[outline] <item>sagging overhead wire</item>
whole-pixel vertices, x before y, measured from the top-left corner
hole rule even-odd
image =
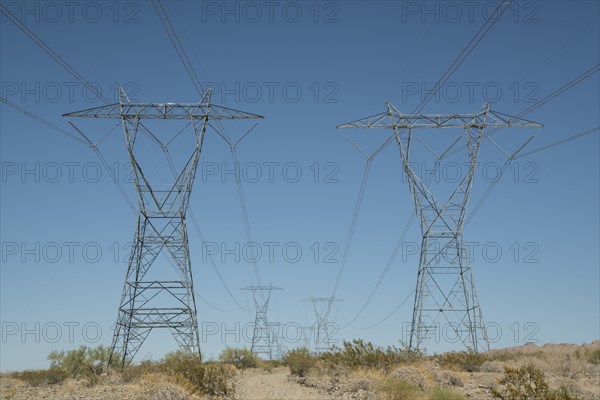
[[[95,86],[91,84],[73,68],[61,57],[36,35],[30,30],[25,25],[0,3],[0,11],[24,33],[39,47],[51,57],[69,73],[79,81],[87,88],[91,88],[99,98],[103,100],[106,103],[110,103]]]
[[[246,203],[243,188],[241,181],[237,151],[237,146],[258,124],[253,125],[250,129],[235,142],[230,139],[223,130],[216,127],[211,124],[209,124],[229,146],[234,166],[236,187],[241,211],[241,216],[247,243],[253,243]],[[255,249],[251,246],[252,253],[251,258],[255,277],[259,286],[261,285],[261,280],[258,266],[256,261],[257,257],[254,253]]]
[[[15,17],[0,3],[0,11],[20,29],[24,33],[61,66],[87,88],[92,88],[98,97],[103,100],[106,105],[110,103],[106,97],[105,97],[67,62],[36,35],[23,24],[20,20]],[[90,146],[98,157],[108,173],[111,177],[113,182],[134,213],[137,215],[135,208],[118,180],[110,169],[98,146],[99,142],[105,139],[115,129],[113,128],[98,141],[94,143],[80,131],[76,129],[84,139],[77,140]],[[14,105],[3,98],[3,102],[26,115],[63,134],[67,133],[67,136],[77,137],[38,116],[15,105]],[[196,296],[210,307],[222,312],[226,312],[233,311],[240,307],[236,300],[238,307],[230,310],[220,308],[213,305],[195,291]],[[170,264],[172,268],[177,269],[172,259],[163,254]],[[226,288],[229,294],[232,292]]]
[[[119,181],[113,173],[104,157],[97,147],[92,147],[95,153],[100,160],[105,169],[109,174],[113,182],[116,186],[122,196],[128,204],[135,216],[137,216],[137,211]],[[67,131],[34,114],[15,105],[9,101],[1,97],[2,102],[12,107],[16,110],[33,119],[39,122],[64,135]],[[223,309],[214,305],[204,297],[195,292],[199,299],[210,307],[221,312],[228,312],[235,311],[238,307],[231,309]],[[88,145],[92,142],[88,143],[69,133],[68,137],[81,143]],[[171,260],[167,256],[167,260]],[[175,266],[171,264],[171,266],[175,268]]]
[[[516,116],[520,118],[534,111],[562,94],[593,75],[600,70],[600,63],[583,72],[570,81],[561,86],[546,96],[538,102],[529,107],[518,114]],[[484,134],[484,139],[489,137],[500,130],[500,128],[495,128]],[[464,145],[454,150],[450,155],[466,148],[466,146]]]
[[[445,83],[462,64],[501,17],[511,4],[513,0],[503,0],[497,7],[495,11],[486,21],[474,36],[463,49],[434,85],[434,87],[412,112],[411,117],[417,114],[430,102]],[[375,294],[388,271],[396,256],[403,238],[401,238],[393,252],[389,261],[370,294],[357,313],[345,327],[349,326],[353,322],[360,316]],[[415,216],[411,216],[404,230],[406,233]],[[388,139],[378,151],[382,150],[392,141]],[[337,288],[339,277],[336,281],[336,288]],[[450,155],[450,153],[444,155]]]
[[[193,66],[189,59],[184,47],[183,47],[175,30],[160,0],[151,0],[151,3],[159,19],[172,44],[175,49],[178,56],[192,82],[201,96],[204,96],[204,91]]]
[[[180,40],[171,23],[167,13],[160,0],[152,0],[153,6],[160,20],[162,25],[177,53],[180,60],[199,94],[203,97],[204,93],[202,85],[192,64]],[[236,188],[240,204],[243,228],[248,242],[252,244],[252,238],[251,231],[243,187],[239,178],[239,164],[237,156],[237,144],[253,130],[256,124],[239,139],[234,143],[230,138],[220,120],[216,120],[216,124],[218,128],[211,124],[209,124],[229,146],[236,174]],[[259,285],[261,284],[260,274],[256,261],[256,257],[252,257],[252,263],[255,276]],[[252,253],[255,249],[252,247]]]
[[[525,116],[564,93],[571,88],[575,86],[591,76],[600,70],[600,63],[587,70],[546,96],[540,101],[524,110],[516,116],[520,117]],[[515,152],[512,156],[508,157],[506,162],[502,167],[496,179],[492,182],[479,200],[466,222],[465,225],[473,219],[477,212],[500,180],[505,172],[515,159],[532,153],[532,152],[525,153],[519,157],[518,153],[537,135],[537,131],[532,137]],[[554,143],[537,150],[533,151],[533,153],[574,139],[595,131],[592,129]],[[501,128],[496,128],[483,135],[504,152],[493,140],[491,136]]]
[[[571,135],[566,138],[541,147],[525,153],[516,155],[513,159],[519,159],[554,147],[574,140],[583,137],[600,130],[600,126],[596,126],[596,127]],[[366,327],[362,327],[358,329],[370,329],[378,326],[390,318],[408,301],[409,297],[413,296],[415,292],[414,288],[406,298],[387,315],[382,319],[375,323]],[[495,183],[499,180],[506,169],[506,163],[501,169],[501,171],[495,181],[488,188],[484,197],[487,197],[492,190]],[[342,328],[345,328],[354,322],[360,314],[360,313],[351,321]],[[480,206],[475,209],[471,215],[474,215],[480,207]],[[384,280],[381,275],[380,277],[380,281]],[[375,294],[372,291],[370,298]],[[470,221],[466,221],[467,224]],[[395,252],[397,253],[397,248]]]
[[[600,126],[596,126],[596,127],[589,129],[560,140],[525,153],[518,156],[514,158],[517,159],[549,149],[559,145],[579,138],[600,130]]]
[[[84,145],[88,146],[89,144],[88,142],[57,126],[26,110],[11,102],[3,97],[0,97],[0,101],[8,105],[14,109],[29,117],[61,134],[74,140]]]

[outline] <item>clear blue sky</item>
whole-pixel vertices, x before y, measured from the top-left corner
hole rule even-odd
[[[272,301],[269,317],[291,327],[314,323],[314,315],[302,298],[332,295],[366,161],[342,136],[347,133],[365,149],[375,149],[390,133],[381,131],[339,132],[335,125],[384,111],[384,101],[391,101],[399,110],[409,114],[484,23],[485,1],[471,9],[465,2],[282,2],[270,9],[269,3],[162,1],[200,80],[216,87],[214,102],[267,117],[238,147],[239,159],[245,173],[242,180],[252,235],[264,251],[258,263],[262,281],[284,288]],[[123,282],[128,245],[135,229],[135,217],[107,174],[92,150],[3,104],[1,111],[1,335],[0,370],[45,367],[49,351],[109,343]],[[518,159],[492,191],[465,230],[465,241],[474,242],[473,268],[484,317],[503,331],[493,347],[513,346],[532,339],[542,343],[581,343],[599,339],[599,136],[598,132]],[[426,113],[476,112],[487,98],[501,112],[517,114],[600,62],[599,4],[595,1],[515,2],[452,77],[440,96],[423,108]],[[137,100],[195,102],[199,97],[150,3],[82,2],[73,9],[61,2],[8,2],[2,2],[55,52],[112,100],[118,82]],[[375,285],[414,210],[396,147],[388,147],[374,160],[340,287],[332,321],[344,327],[355,315]],[[1,20],[1,97],[73,133],[61,114],[102,104],[10,22]],[[250,264],[223,251],[246,243],[236,189],[231,174],[220,175],[233,164],[226,144],[211,130],[205,142],[191,204],[206,241],[216,244],[215,263],[236,300],[246,309],[252,300],[238,289],[256,281]],[[335,335],[336,339],[364,338],[380,345],[398,345],[403,324],[410,322],[418,259],[412,252],[420,234],[413,222],[405,239],[404,254],[399,254],[363,315]],[[526,116],[545,125],[542,129],[516,129],[498,134],[498,144],[513,150],[530,135],[536,135],[524,153],[599,125],[600,74],[596,74]],[[250,346],[232,333],[254,319],[252,313],[236,306],[214,272],[193,225],[188,221],[195,287],[199,320],[206,333],[218,326],[218,334],[207,334],[202,346],[206,357],[216,356],[225,346]],[[128,195],[134,200],[133,186],[127,179],[127,159],[120,127],[100,145],[107,162],[116,169]],[[484,145],[470,205],[473,211],[503,157],[489,140]],[[154,332],[136,358],[158,357],[177,346],[168,334]],[[227,124],[230,135],[239,137],[251,124]],[[84,126],[94,136],[107,126],[92,120]],[[458,345],[442,341],[437,350],[460,349]],[[460,132],[437,132],[444,142]],[[270,261],[267,242],[277,243]],[[448,166],[440,185],[453,173]],[[408,296],[406,303],[382,322]],[[223,327],[231,331],[221,340]]]

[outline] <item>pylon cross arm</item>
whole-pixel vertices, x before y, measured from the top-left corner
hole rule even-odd
[[[226,107],[203,103],[115,103],[107,105],[64,114],[64,117],[98,118],[113,119],[157,119],[186,120],[191,118],[195,118],[199,119],[204,118],[223,120],[232,119],[260,119],[265,117],[258,115]]]
[[[544,125],[518,117],[490,110],[487,110],[472,114],[424,114],[410,115],[399,113],[394,107],[385,112],[353,121],[337,126],[338,129],[349,128],[371,128],[392,129],[425,128],[474,128],[481,129],[485,127],[495,128],[516,127],[540,127]],[[482,120],[483,116],[487,118],[485,121]]]

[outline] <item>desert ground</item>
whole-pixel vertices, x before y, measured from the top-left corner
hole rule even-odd
[[[205,369],[197,370],[204,380],[196,382],[186,363],[181,366],[187,379],[183,379],[176,373],[180,361],[146,362],[122,372],[102,373],[84,378],[67,378],[57,383],[51,383],[46,376],[37,379],[22,372],[3,373],[1,377],[0,398],[15,400],[27,399],[80,400],[120,399],[137,400],[183,400],[187,399],[260,400],[274,399],[291,400],[331,400],[335,399],[354,400],[399,400],[406,399],[449,400],[472,399],[539,400],[600,399],[600,340],[586,345],[550,344],[539,346],[532,344],[475,355],[467,353],[449,353],[433,356],[423,356],[399,361],[380,349],[366,346],[361,342],[351,346],[330,357],[288,357],[279,362],[248,361],[243,351],[232,358],[213,363],[215,370]],[[547,391],[539,391],[541,381],[529,376],[519,382],[503,380],[511,367],[515,371],[525,371],[524,366],[538,372],[547,386]]]

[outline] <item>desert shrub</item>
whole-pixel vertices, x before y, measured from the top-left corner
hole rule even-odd
[[[280,366],[281,362],[277,360],[261,360],[259,359],[257,367],[267,372],[271,373],[273,369],[279,366]]]
[[[570,393],[566,387],[561,387],[560,389],[551,391],[550,392],[547,399],[550,400],[581,400],[580,398]]]
[[[108,361],[109,350],[103,346],[99,346],[95,348],[91,348],[82,346],[78,349],[67,351],[54,351],[49,354],[47,358],[51,361],[51,369],[60,370],[68,377],[75,378],[86,378],[89,385],[94,385],[99,381],[99,377]]]
[[[123,382],[130,382],[138,380],[142,382],[149,381],[151,377],[160,377],[171,386],[171,392],[178,393],[184,389],[186,393],[213,396],[233,396],[235,390],[233,379],[236,369],[233,365],[212,362],[202,363],[199,355],[185,350],[178,350],[167,354],[159,361],[146,360],[136,365],[130,365],[123,371]],[[155,394],[153,398],[160,399],[159,395]],[[174,400],[178,398],[174,393]],[[171,397],[164,397],[165,400]]]
[[[158,374],[149,374],[141,377],[139,388],[135,400],[189,400],[189,389],[183,385],[164,375]]]
[[[201,388],[203,393],[210,396],[225,396],[232,397],[236,391],[233,382],[233,378],[235,374],[235,368],[230,365],[217,363],[203,363],[204,371],[204,377]]]
[[[67,374],[61,370],[56,368],[51,368],[46,370],[27,370],[25,371],[12,373],[11,376],[22,381],[26,382],[32,386],[50,385],[55,384],[61,383],[67,378]]]
[[[167,375],[176,384],[180,387],[185,388],[191,394],[202,394],[212,396],[220,396],[231,395],[234,393],[233,378],[236,368],[226,364],[216,363],[202,363],[199,354],[183,350],[179,350],[167,354],[157,363],[148,362],[145,366],[146,371],[152,371]]]
[[[462,394],[446,389],[440,388],[436,388],[428,393],[428,400],[463,400],[466,398]]]
[[[388,374],[389,376],[407,382],[421,390],[427,390],[431,387],[427,379],[422,370],[417,367],[409,365],[404,365],[396,368]]]
[[[537,368],[532,364],[528,364],[518,368],[515,368],[506,366],[503,377],[499,379],[499,383],[504,386],[503,391],[493,387],[491,391],[494,397],[504,400],[578,400],[578,398],[570,394],[566,388],[562,388],[559,390],[554,390],[550,389],[542,371]]]
[[[381,369],[388,371],[393,367],[401,364],[405,364],[413,362],[422,356],[418,351],[399,349],[393,346],[385,348],[378,347],[369,342],[365,342],[361,339],[350,342],[344,340],[342,348],[334,348],[332,351],[321,354],[321,359],[327,363],[334,365],[343,365],[349,368],[354,368],[363,367]]]
[[[380,385],[379,390],[379,395],[381,400],[414,400],[420,397],[420,393],[417,388],[405,381],[396,378],[390,377],[386,377]]]
[[[499,379],[499,383],[505,386],[503,392],[492,387],[492,394],[497,398],[504,400],[515,400],[544,399],[549,391],[549,386],[545,380],[543,372],[538,369],[532,364],[528,364],[518,368],[506,366],[504,376]]]
[[[304,348],[300,348],[289,351],[283,358],[283,363],[289,367],[291,374],[300,377],[304,377],[309,371],[316,363],[316,358],[311,355],[308,349]]]
[[[157,362],[150,360],[144,360],[137,364],[131,364],[126,367],[123,371],[121,375],[123,382],[128,383],[138,380],[144,376],[150,374],[159,372],[160,367]]]
[[[166,354],[157,366],[159,371],[176,378],[181,385],[189,384],[192,392],[203,392],[205,381],[205,369],[200,359],[199,355],[183,350],[180,350]]]
[[[233,365],[240,369],[253,368],[257,367],[259,360],[258,356],[249,350],[245,348],[233,348],[227,347],[220,353],[219,358],[220,361],[232,364]]]
[[[545,371],[556,375],[575,379],[581,375],[587,375],[592,371],[587,361],[571,354],[567,353],[568,354],[553,354],[544,358],[542,368]]]
[[[600,365],[600,348],[597,348],[586,352],[586,360],[590,363],[596,365]]]
[[[488,358],[485,354],[473,352],[449,352],[435,356],[435,358],[442,367],[455,371],[474,372],[478,371]]]

